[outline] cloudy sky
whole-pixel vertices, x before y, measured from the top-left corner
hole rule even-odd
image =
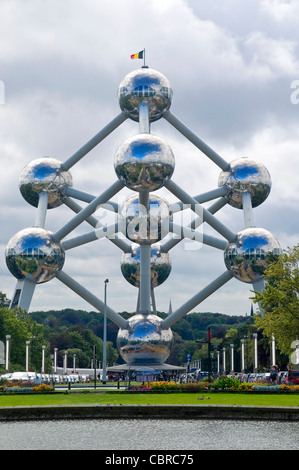
[[[26,0],[1,0],[0,5],[1,24],[0,73],[0,154],[1,176],[0,289],[11,299],[17,282],[7,269],[4,254],[7,243],[15,233],[34,224],[36,210],[23,199],[19,191],[18,182],[22,168],[35,158],[50,156],[63,162],[100,130],[120,112],[117,96],[118,85],[129,72],[142,66],[144,62],[130,59],[130,55],[146,48],[146,65],[163,73],[171,83],[174,95],[170,111],[228,162],[244,156],[263,163],[271,174],[272,188],[268,199],[254,211],[255,223],[273,233],[285,249],[298,243],[299,104],[296,89],[299,85],[299,36],[298,29],[299,7],[297,0],[146,0]],[[108,305],[116,311],[135,311],[138,290],[127,283],[120,271],[121,251],[106,239],[68,251],[64,268],[66,272],[103,300],[104,280],[109,277]],[[167,310],[171,299],[173,311],[225,271],[222,251],[205,246],[194,250],[183,241],[171,251],[172,271],[167,281],[155,290],[157,310]],[[172,148],[177,163],[172,179],[193,196],[217,188],[220,169],[162,118],[152,125],[151,132],[164,139]],[[113,161],[116,150],[125,139],[139,132],[138,123],[128,120],[71,169],[74,187],[94,195],[100,194],[116,181]],[[251,285],[232,280],[194,310],[238,314],[250,313]],[[72,307],[92,311],[91,306],[56,279],[36,287],[30,310]],[[227,205],[216,216],[235,233],[244,227],[243,212]],[[65,205],[47,212],[46,228],[54,232],[74,215]],[[76,230],[76,234],[90,231],[90,226],[85,223]],[[164,189],[160,194],[171,202],[175,198]],[[125,191],[119,195],[123,198],[129,194]]]

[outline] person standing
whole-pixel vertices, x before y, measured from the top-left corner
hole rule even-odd
[[[287,378],[288,385],[289,384],[293,384],[293,371],[290,365],[288,363],[287,368],[288,373]]]

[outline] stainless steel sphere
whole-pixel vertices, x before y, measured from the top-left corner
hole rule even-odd
[[[120,329],[117,338],[117,344],[121,357],[129,364],[162,364],[168,358],[173,339],[173,335],[171,329],[163,329],[161,324],[162,320],[157,316],[152,314],[148,315],[137,314],[129,319],[129,325],[127,329]]]
[[[171,148],[160,138],[152,134],[139,134],[126,140],[118,149],[115,155],[114,162],[115,171],[119,179],[121,179],[128,188],[137,191],[154,191],[162,187],[166,181],[170,179],[173,173],[175,165],[175,159]]]
[[[148,212],[142,204],[140,204],[138,195],[133,195],[127,198],[119,208],[119,221],[127,238],[136,243],[152,244],[158,242],[169,233],[169,204],[163,199],[153,194],[150,194],[149,199],[149,208]]]
[[[65,257],[65,253],[60,243],[54,242],[52,233],[42,228],[33,227],[24,229],[13,236],[8,243],[5,254],[7,267],[14,276],[18,279],[27,279],[36,283],[43,283],[48,281],[54,277],[57,271],[63,268]]]
[[[260,163],[255,162],[246,158],[241,158],[231,162],[226,170],[222,171],[219,177],[218,184],[219,188],[223,186],[228,189],[228,193],[226,197],[231,206],[241,209],[243,208],[242,195],[245,192],[250,192],[252,201],[252,206],[255,207],[264,202],[270,193],[272,183],[270,175],[267,169]]]
[[[48,208],[50,209],[60,206],[64,201],[63,190],[68,186],[72,186],[72,178],[69,171],[64,170],[61,162],[53,158],[47,157],[32,160],[22,171],[19,180],[19,187],[22,195],[28,203],[36,207],[38,206],[39,196],[40,192],[46,192],[48,195]]]
[[[278,240],[268,231],[262,228],[250,227],[252,228],[247,228],[237,233],[236,238],[233,242],[229,243],[224,252],[224,259],[226,267],[233,272],[234,277],[245,283],[251,283],[260,279],[265,271],[269,266],[269,263],[276,260],[282,251]]]
[[[170,83],[164,75],[157,71],[147,67],[142,67],[142,68],[132,71],[124,78],[119,87],[118,94],[119,103],[122,110],[127,112],[132,120],[137,121],[139,120],[139,114],[138,107],[141,102],[147,102],[149,106],[149,111],[150,121],[155,121],[162,117],[163,113],[169,109],[173,94]]]
[[[171,269],[171,262],[169,253],[162,252],[160,244],[153,244],[151,247],[151,287],[154,288],[160,286],[169,276]],[[132,285],[136,287],[140,287],[140,245],[134,244],[131,249],[131,253],[124,253],[121,262],[121,271],[126,280]]]

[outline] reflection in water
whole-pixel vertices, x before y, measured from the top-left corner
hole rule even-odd
[[[299,450],[298,438],[299,423],[293,422],[284,422],[221,420],[116,420],[63,420],[59,421],[0,422],[1,449],[6,450],[90,450],[223,450]]]

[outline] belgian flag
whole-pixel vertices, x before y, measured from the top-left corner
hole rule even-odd
[[[131,59],[143,59],[144,50],[143,52],[143,50],[138,53],[130,55]]]

